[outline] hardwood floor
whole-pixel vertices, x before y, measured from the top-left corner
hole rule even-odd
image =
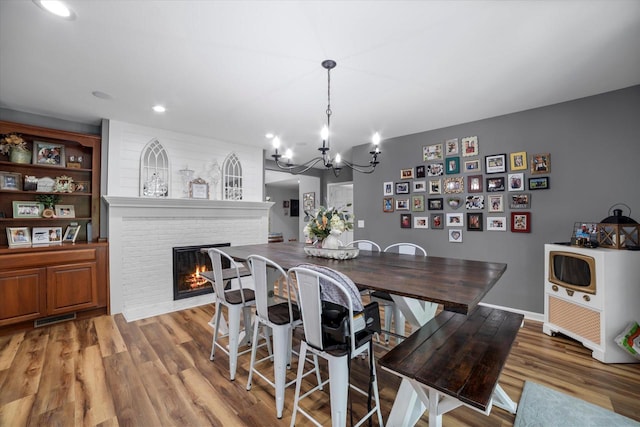
[[[213,306],[203,306],[129,323],[120,315],[74,321],[0,337],[0,426],[289,426],[294,388],[287,388],[284,417],[279,421],[275,416],[274,391],[260,379],[254,377],[252,391],[246,391],[249,355],[240,356],[236,381],[228,380],[228,358],[218,351],[214,362],[209,360],[212,331],[207,324],[213,313]],[[543,335],[540,322],[527,321],[519,334],[500,380],[504,390],[517,402],[525,380],[531,380],[606,408],[640,421],[640,364],[603,364],[591,358],[588,350],[570,339]],[[462,406],[443,417],[443,426],[512,426],[516,416],[494,407],[489,417]],[[399,381],[395,376],[378,368],[379,385],[383,417],[389,414]],[[329,395],[317,394],[305,404],[327,424],[330,418]],[[352,362],[352,381],[365,385],[366,362],[357,359]],[[365,412],[365,399],[355,394],[352,400],[355,415]],[[297,426],[312,425],[299,416]],[[296,362],[287,377],[294,380]],[[262,368],[272,377],[271,365]],[[418,425],[427,425],[427,414]],[[376,353],[382,354],[383,348],[377,348]]]

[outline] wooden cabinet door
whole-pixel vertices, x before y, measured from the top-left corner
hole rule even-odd
[[[33,320],[37,318],[42,317],[46,314],[46,268],[33,268],[10,271],[0,272],[0,326],[24,321]]]
[[[60,314],[93,307],[97,306],[98,299],[97,290],[97,267],[96,262],[88,262],[48,267],[47,270],[47,314]]]

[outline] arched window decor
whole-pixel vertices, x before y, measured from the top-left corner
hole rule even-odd
[[[140,160],[140,195],[143,197],[152,197],[167,198],[169,194],[169,160],[166,150],[158,140],[154,139],[147,144],[142,152]]]
[[[242,167],[240,162],[236,154],[232,152],[225,160],[223,164],[223,196],[225,200],[242,200],[243,196]]]

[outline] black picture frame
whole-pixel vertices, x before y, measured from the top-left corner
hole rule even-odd
[[[528,180],[528,184],[529,190],[542,190],[549,189],[550,187],[549,177],[529,177]]]
[[[297,199],[291,199],[290,202],[290,216],[295,217],[293,216],[298,217],[299,215],[299,200]]]
[[[443,198],[429,198],[428,201],[428,210],[443,210]]]
[[[499,177],[487,177],[486,180],[486,191],[489,192],[504,192],[505,190],[505,178],[506,177],[503,176]]]
[[[395,190],[396,194],[409,194],[410,191],[409,182],[397,182],[395,185]]]
[[[425,178],[426,176],[426,169],[424,165],[419,165],[421,166],[416,166],[415,170],[416,178]]]
[[[467,231],[483,231],[483,224],[484,226],[483,217],[483,213],[473,212],[469,212],[467,215]]]
[[[505,173],[507,166],[507,158],[505,153],[501,154],[496,154],[485,156],[485,174]]]

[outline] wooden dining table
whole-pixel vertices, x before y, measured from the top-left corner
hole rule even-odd
[[[262,244],[225,247],[224,251],[236,261],[245,262],[251,254],[261,255],[277,263],[286,270],[302,264],[314,264],[328,267],[346,274],[359,288],[388,292],[409,323],[416,329],[424,325],[435,316],[438,305],[442,305],[444,310],[467,315],[473,312],[481,301],[497,282],[506,270],[507,265],[502,263],[429,256],[421,256],[384,252],[373,252],[361,250],[356,258],[340,260],[309,256],[304,251],[304,242],[283,242]],[[403,402],[397,410],[395,404],[387,421],[386,425],[405,425],[407,419],[417,419],[425,409],[411,385],[403,379],[395,403]],[[413,414],[407,415],[407,406]]]

